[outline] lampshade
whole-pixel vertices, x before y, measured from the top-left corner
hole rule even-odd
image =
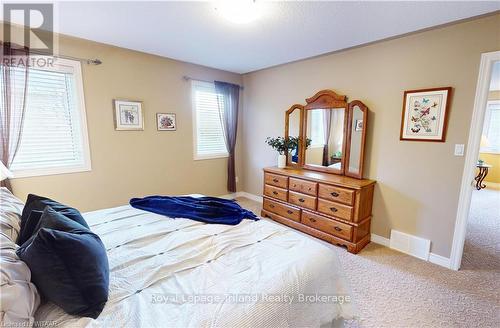
[[[12,178],[13,176],[12,172],[9,171],[1,161],[0,164],[0,181],[2,181],[8,178]]]

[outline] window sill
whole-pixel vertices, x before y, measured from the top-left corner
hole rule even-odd
[[[205,155],[199,156],[201,155],[195,155],[194,158],[195,161],[206,160],[216,159],[227,158],[229,157],[229,154],[227,153],[223,154],[221,154]]]
[[[484,149],[479,151],[480,154],[485,154],[500,155],[500,150],[490,150]]]
[[[12,180],[24,178],[55,175],[75,173],[92,171],[90,164],[85,166],[69,167],[48,168],[42,169],[12,170],[13,175]]]

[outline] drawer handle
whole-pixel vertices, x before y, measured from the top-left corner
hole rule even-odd
[[[270,208],[274,208],[275,206],[272,204],[269,205]]]
[[[300,200],[298,201],[302,203],[305,202],[305,199],[301,198],[297,199]]]
[[[333,197],[337,197],[340,195],[336,192],[332,192],[331,194]]]
[[[286,212],[289,214],[293,214],[293,211],[289,210]]]
[[[310,221],[312,222],[316,222],[317,220],[313,218],[309,218]]]
[[[277,191],[273,191],[273,192],[274,195],[278,195],[278,192]]]
[[[293,187],[296,187],[298,185],[294,184]]]
[[[333,212],[337,212],[339,210],[334,207],[332,207],[329,209]]]
[[[343,230],[342,229],[338,227],[334,227],[335,230],[339,232]]]
[[[272,181],[276,183],[280,181],[279,180],[275,178],[272,180]]]
[[[307,189],[310,191],[313,189],[310,187]]]

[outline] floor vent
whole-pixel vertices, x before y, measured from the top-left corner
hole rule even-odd
[[[394,249],[399,251],[416,257],[427,261],[429,259],[430,247],[430,240],[425,239],[408,234],[395,230],[391,230],[390,244],[390,248]]]

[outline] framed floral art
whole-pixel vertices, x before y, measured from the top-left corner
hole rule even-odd
[[[172,113],[157,113],[157,130],[160,131],[175,131],[177,127],[176,122],[176,115]]]
[[[400,140],[445,142],[447,124],[450,99],[452,88],[450,87],[416,90],[405,91],[404,95],[400,136]]]

